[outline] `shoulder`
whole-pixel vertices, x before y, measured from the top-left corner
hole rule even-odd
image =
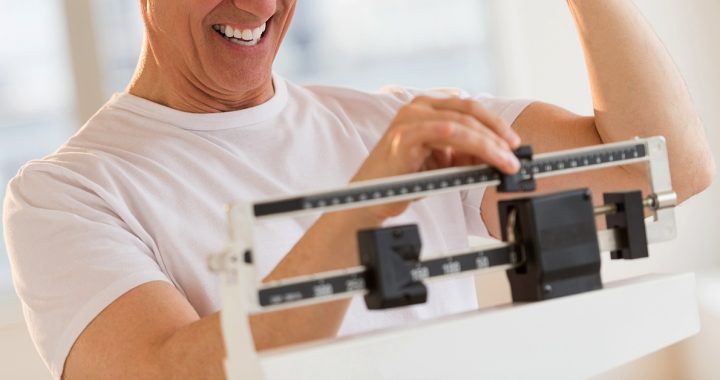
[[[67,164],[53,162],[49,160],[35,160],[24,165],[14,178],[9,181],[6,190],[4,200],[4,217],[9,226],[17,225],[17,221],[41,212],[47,217],[53,219],[66,217],[68,212],[72,211],[79,213],[83,210],[108,210],[110,203],[116,203],[114,196],[95,179]]]
[[[8,183],[5,200],[8,205],[15,204],[28,206],[33,205],[51,207],[73,204],[79,199],[90,203],[92,198],[110,201],[114,198],[112,194],[113,184],[117,176],[117,167],[121,161],[114,158],[117,150],[121,150],[123,146],[138,145],[141,136],[134,137],[132,133],[128,133],[130,123],[123,119],[123,113],[106,105],[102,108],[76,133],[54,152],[48,156],[25,163]]]
[[[486,93],[482,94],[472,94],[463,89],[450,87],[423,89],[395,85],[387,86],[373,92],[358,90],[339,86],[317,85],[305,85],[289,84],[290,92],[300,97],[332,110],[340,110],[347,114],[362,118],[374,115],[394,116],[398,109],[419,96],[428,96],[440,98],[455,97],[473,99],[479,102],[486,108],[498,115],[510,125],[526,107],[534,102],[530,100],[496,97]]]
[[[391,115],[404,104],[410,101],[412,97],[397,96],[397,94],[380,91],[371,92],[339,86],[319,85],[305,85],[289,84],[288,89],[292,100],[303,106],[316,106],[335,113],[339,112],[359,117],[373,115]]]
[[[424,96],[447,97],[451,96],[468,97],[468,93],[462,90],[452,88],[418,89],[409,87],[392,85],[383,87],[375,91],[367,91],[340,86],[322,85],[298,85],[289,83],[289,87],[290,91],[300,95],[312,98],[324,104],[344,106],[352,105],[370,107],[379,107],[395,109],[411,101],[418,96]]]

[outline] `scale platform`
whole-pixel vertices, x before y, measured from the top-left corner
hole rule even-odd
[[[698,333],[700,328],[695,291],[695,277],[693,273],[649,275],[605,284],[604,289],[535,303],[516,304],[469,312],[409,325],[404,327],[306,344],[259,353],[260,364],[267,379],[327,380],[346,379],[411,379],[415,380],[470,379],[580,379],[599,374],[671,345]]]

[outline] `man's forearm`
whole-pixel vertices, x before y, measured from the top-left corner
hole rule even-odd
[[[342,268],[357,265],[355,233],[358,229],[380,226],[381,221],[367,214],[346,212],[327,214],[319,219],[264,281],[268,281]],[[158,372],[163,378],[174,379],[201,378],[206,379],[224,379],[222,360],[225,355],[219,312],[191,324],[175,332],[158,346],[160,368]],[[315,305],[256,315],[250,319],[256,349],[260,350],[332,336],[336,334],[349,304],[348,300],[342,300]]]
[[[325,214],[308,230],[304,236],[293,248],[290,254],[285,257],[263,281],[267,282],[292,277],[346,268],[358,265],[356,230],[380,226],[383,221],[360,209],[349,211]],[[350,300],[342,300],[258,315],[250,319],[257,349],[266,349],[288,344],[334,336],[339,328],[349,304]]]
[[[667,138],[671,167],[675,187],[680,199],[684,199],[707,186],[714,170],[711,156],[703,128],[695,110],[683,79],[664,46],[631,0],[568,0],[584,47],[593,96],[596,128],[604,142],[623,140],[637,136],[663,135]]]

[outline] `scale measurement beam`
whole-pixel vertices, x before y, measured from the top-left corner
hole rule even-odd
[[[408,266],[412,279],[418,281],[429,279],[432,280],[439,280],[455,274],[466,274],[487,269],[500,270],[508,269],[520,264],[514,251],[512,246],[508,244],[486,250],[473,250],[469,252],[432,259],[419,262],[415,265]]]
[[[368,274],[365,267],[357,267],[347,270],[324,273],[265,284],[258,291],[259,304],[263,308],[262,312],[330,301],[365,294],[369,291],[368,286]],[[496,247],[483,250],[473,249],[453,255],[422,261],[408,265],[407,269],[415,281],[442,279],[448,276],[463,274],[467,275],[478,271],[495,270],[505,270],[520,265],[512,245],[504,244]]]
[[[361,265],[357,267],[275,281],[262,285],[258,290],[258,301],[262,312],[332,301],[366,294],[369,290],[367,269]],[[408,264],[407,269],[414,281],[432,281],[445,279],[450,276],[511,269],[523,264],[524,259],[517,255],[511,244],[506,243],[497,246],[483,249],[472,248],[458,253]],[[599,249],[603,252],[619,249],[620,238],[616,229],[598,230]]]
[[[288,282],[281,281],[265,284],[258,291],[258,300],[261,307],[284,306],[296,305],[296,303],[314,300],[321,302],[336,298],[347,298],[367,291],[366,280],[366,271],[364,266],[344,273],[329,272],[293,279]]]
[[[324,211],[332,211],[382,203],[413,199],[436,193],[461,190],[481,186],[490,186],[499,184],[504,175],[497,170],[486,165],[472,167],[443,169],[421,173],[405,175],[351,184],[343,188],[293,197],[260,202],[253,205],[254,216],[258,219],[294,214]],[[520,176],[526,178],[533,177],[540,178],[614,166],[630,164],[649,160],[646,138],[633,141],[603,145],[536,155],[533,160],[521,162]]]

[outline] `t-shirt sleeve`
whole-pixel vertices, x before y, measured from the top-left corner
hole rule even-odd
[[[169,281],[160,269],[151,250],[112,209],[103,195],[80,176],[59,166],[55,169],[25,169],[8,184],[4,207],[5,211],[4,220],[6,241],[15,287],[22,302],[23,310],[30,334],[42,358],[54,378],[61,378],[65,360],[74,342],[84,329],[103,309],[120,296],[135,287],[151,281]]]

